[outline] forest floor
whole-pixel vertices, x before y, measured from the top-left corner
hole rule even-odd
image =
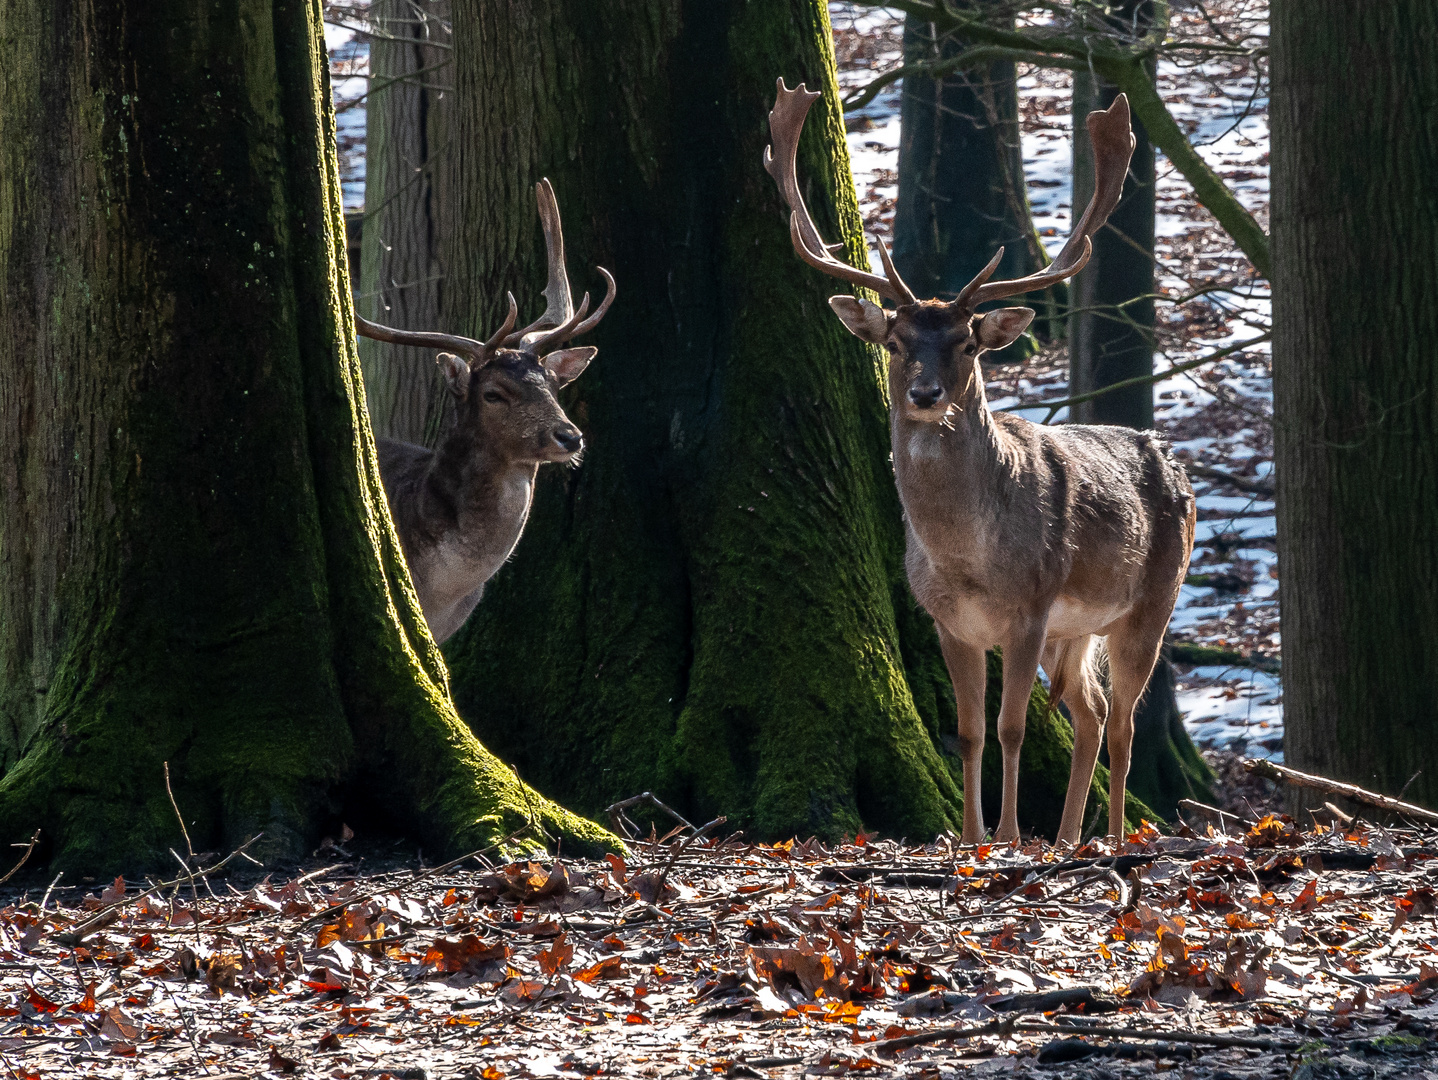
[[[629,860],[492,866],[476,856],[425,871],[399,869],[409,850],[331,846],[308,865],[255,880],[255,870],[154,889],[148,881],[13,890],[0,913],[0,1065],[13,1080],[64,1076],[421,1078],[654,1077],[972,1076],[1143,1077],[1163,1071],[1198,1080],[1282,1077],[1432,1077],[1438,1074],[1438,970],[1434,926],[1438,837],[1359,823],[1340,831],[1301,832],[1278,818],[1222,831],[1133,834],[1118,857],[1102,842],[1064,853],[1039,843],[961,848],[947,839],[920,848],[889,842],[748,844],[741,839],[633,843]]]

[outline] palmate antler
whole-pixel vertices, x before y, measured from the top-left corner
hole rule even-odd
[[[545,290],[546,310],[537,320],[517,332],[514,328],[519,312],[513,293],[508,293],[508,314],[502,326],[485,341],[435,332],[404,331],[374,323],[355,315],[356,333],[369,338],[395,344],[449,350],[471,359],[473,368],[487,362],[502,348],[519,348],[539,356],[573,338],[594,328],[609,310],[617,292],[614,277],[603,267],[598,268],[606,283],[606,295],[599,308],[587,318],[589,295],[585,293],[578,310],[574,309],[565,263],[563,234],[557,202],[547,177],[536,184],[536,194],[546,242],[548,268],[548,282]]]
[[[557,202],[551,185],[546,177],[535,187],[546,243],[548,270],[548,282],[545,289],[546,310],[539,318],[522,330],[509,334],[504,341],[504,347],[520,346],[540,353],[592,329],[606,314],[616,295],[616,284],[611,274],[601,266],[597,268],[606,281],[606,296],[598,309],[588,319],[584,317],[588,310],[589,294],[585,294],[576,312],[567,275],[562,227]]]
[[[857,269],[835,258],[832,253],[843,249],[843,245],[828,245],[821,238],[800,192],[796,176],[796,157],[800,133],[811,105],[822,95],[808,91],[804,83],[789,91],[782,77],[777,80],[777,100],[768,117],[773,144],[765,149],[764,166],[779,186],[781,194],[791,211],[790,222],[791,239],[796,251],[804,261],[831,276],[869,288],[899,304],[915,303],[916,298],[897,272],[881,239],[877,240],[885,277]]]
[[[1096,180],[1094,195],[1058,257],[1046,269],[1026,277],[998,282],[988,282],[1005,253],[1002,247],[949,306],[969,313],[981,303],[1045,288],[1079,273],[1092,253],[1091,237],[1106,221],[1119,199],[1135,143],[1130,126],[1130,111],[1126,96],[1121,93],[1108,110],[1092,112],[1086,120],[1094,151]],[[832,255],[844,245],[828,245],[821,239],[800,193],[795,173],[798,139],[809,108],[820,95],[808,91],[804,83],[789,91],[781,77],[777,82],[777,101],[769,117],[773,144],[765,150],[764,167],[778,183],[782,197],[791,210],[790,231],[795,251],[805,262],[833,277],[867,287],[900,305],[916,303],[916,297],[899,276],[881,239],[876,238],[885,276],[853,268]]]
[[[1092,235],[1102,227],[1119,201],[1136,141],[1131,130],[1129,105],[1125,94],[1119,94],[1108,110],[1090,112],[1086,121],[1094,153],[1095,187],[1089,204],[1059,254],[1047,268],[1026,277],[990,283],[988,279],[1000,263],[1005,250],[1001,246],[988,264],[959,294],[952,305],[972,309],[982,303],[1043,289],[1075,275],[1084,267],[1092,253]]]

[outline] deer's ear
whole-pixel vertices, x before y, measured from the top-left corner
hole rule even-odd
[[[829,304],[850,332],[861,339],[874,344],[884,344],[888,335],[888,317],[882,308],[866,300],[847,295],[837,295],[829,298]]]
[[[450,392],[461,402],[467,398],[470,380],[470,367],[464,359],[452,353],[439,353],[436,360]]]
[[[559,350],[548,354],[542,358],[541,363],[550,374],[554,376],[561,387],[579,376],[598,352],[597,346],[586,346]]]
[[[1035,310],[1023,307],[997,309],[983,314],[975,318],[974,331],[981,347],[987,350],[1001,349],[1016,340],[1028,326],[1035,316]]]

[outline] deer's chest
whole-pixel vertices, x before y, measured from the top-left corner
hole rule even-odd
[[[977,560],[946,554],[936,559],[911,527],[906,565],[912,591],[923,606],[945,630],[960,641],[985,648],[1001,643],[1007,635],[1014,609],[1002,589],[993,582],[995,571],[983,558],[984,547],[974,548],[979,555]]]
[[[500,485],[496,495],[494,514],[489,523],[489,528],[479,535],[480,542],[474,554],[483,567],[485,580],[492,576],[512,553],[523,531],[532,502],[533,486],[532,477],[520,476],[508,479]]]

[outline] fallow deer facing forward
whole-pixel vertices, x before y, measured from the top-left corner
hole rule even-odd
[[[1151,675],[1191,552],[1196,507],[1187,477],[1158,436],[1109,426],[1044,426],[988,409],[979,356],[1015,341],[1035,315],[1029,308],[1008,308],[975,313],[981,303],[1045,288],[1078,272],[1091,254],[1091,235],[1103,225],[1118,200],[1134,145],[1126,97],[1088,118],[1097,176],[1092,200],[1056,260],[1044,271],[1015,281],[989,282],[1003,251],[951,302],[918,300],[898,275],[881,240],[878,245],[884,275],[859,270],[835,258],[811,221],[794,173],[798,138],[814,95],[802,85],[791,92],[780,79],[765,162],[790,210],[790,233],[797,254],[812,267],[895,301],[894,311],[847,294],[830,298],[830,305],[852,334],[888,349],[893,465],[906,520],[908,577],[914,594],[935,619],[956,698],[965,795],[963,842],[982,839],[980,764],[985,735],[985,648],[1000,646],[1003,654],[1003,691],[998,727],[1004,778],[998,840],[1016,839],[1018,767],[1029,695],[1040,661],[1074,722],[1075,746],[1059,840],[1077,843],[1108,707],[1094,666],[1097,639],[1106,638],[1113,701],[1109,720],[1110,792],[1109,835],[1122,836],[1124,797],[1133,736],[1133,711]]]
[[[485,584],[513,552],[528,518],[538,466],[545,462],[574,463],[583,448],[583,437],[556,401],[555,392],[580,374],[598,351],[594,347],[560,348],[568,340],[592,329],[605,315],[615,296],[615,281],[606,269],[599,268],[607,283],[606,298],[588,319],[589,294],[575,310],[566,271],[561,223],[554,194],[547,178],[536,186],[548,257],[546,311],[535,323],[516,331],[517,303],[510,293],[507,319],[486,342],[440,333],[400,331],[355,318],[359,334],[384,342],[454,350],[437,356],[456,407],[456,421],[436,450],[384,438],[377,439],[381,475],[403,551],[432,636],[441,643],[458,630],[478,603]]]

